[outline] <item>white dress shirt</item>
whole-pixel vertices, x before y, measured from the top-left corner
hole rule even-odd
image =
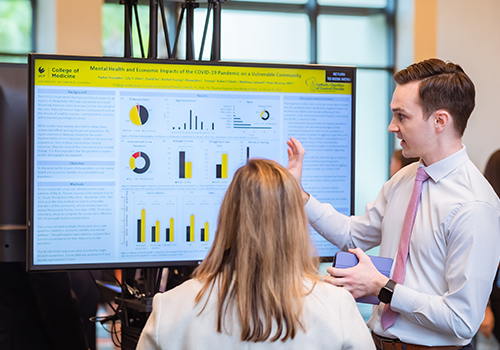
[[[385,303],[375,307],[367,325],[378,335],[399,339],[404,342],[428,346],[467,345],[481,324],[500,257],[500,201],[487,181],[469,159],[464,146],[461,150],[447,158],[424,168],[431,177],[423,184],[421,199],[416,216],[412,233],[404,283],[396,286],[391,305],[392,309],[400,313],[394,325],[384,332],[380,320]],[[343,250],[358,247],[364,250],[380,245],[380,256],[395,259],[405,214],[412,192],[417,169],[423,163],[414,163],[404,168],[385,183],[376,200],[368,204],[365,212],[361,217],[341,215],[329,204],[321,204],[311,196],[305,208],[312,226],[328,240]]]
[[[205,305],[207,292],[199,304],[195,306],[195,297],[202,287],[200,280],[192,279],[163,294],[156,294],[153,301],[153,310],[142,332],[136,350],[179,350],[183,349],[210,350],[236,350],[240,349],[251,350],[294,350],[327,350],[355,349],[376,350],[369,330],[359,312],[353,297],[345,289],[336,287],[323,282],[318,282],[313,290],[304,299],[302,320],[306,328],[306,333],[299,329],[295,338],[285,341],[244,342],[240,340],[241,330],[235,308],[230,308],[221,333],[217,332],[218,288],[216,283],[204,310],[200,313]],[[306,285],[312,286],[311,281],[305,281]]]

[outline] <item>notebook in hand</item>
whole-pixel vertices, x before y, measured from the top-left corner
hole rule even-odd
[[[337,268],[348,268],[356,266],[358,263],[358,259],[355,254],[348,252],[340,251],[334,256],[333,266]],[[389,258],[374,256],[369,256],[377,269],[383,274],[389,278],[392,266],[393,259]],[[367,296],[356,299],[357,302],[373,304],[379,304],[379,299],[375,296]]]

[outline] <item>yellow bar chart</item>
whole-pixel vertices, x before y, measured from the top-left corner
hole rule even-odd
[[[209,240],[209,223],[207,222],[205,222],[204,228],[201,229],[201,241],[204,242],[208,242]]]
[[[174,218],[170,218],[170,225],[166,230],[166,241],[169,242],[173,242],[174,240]]]
[[[146,226],[146,211],[147,210],[143,209],[141,211],[141,217],[140,234],[140,238],[139,242],[145,242]]]
[[[194,238],[195,222],[195,217],[194,215],[190,215],[190,225],[188,226],[186,226],[186,241],[189,242],[194,242]]]
[[[160,220],[159,222],[157,219],[156,224],[154,227],[155,231],[153,232],[155,233],[153,241],[156,242],[160,242]]]
[[[183,178],[187,179],[191,179],[192,177],[192,162],[187,162],[186,159],[186,152],[184,151],[180,151],[179,154],[179,178],[183,179]]]
[[[163,231],[165,233],[165,237],[163,237],[162,233],[162,229],[161,218],[155,220],[151,220],[151,216],[154,216],[155,211],[153,209],[153,214],[151,214],[151,209],[148,215],[147,213],[147,209],[140,209],[140,219],[137,220],[137,242],[142,243],[146,242],[146,228],[150,227],[151,236],[148,234],[148,240],[154,243],[165,242],[174,242],[174,217],[166,218],[163,222],[168,222],[167,227]],[[150,219],[148,223],[146,223],[146,219],[149,215]]]
[[[216,178],[221,179],[227,179],[228,175],[228,155],[227,153],[223,153],[222,155],[221,153],[221,164],[216,164]]]

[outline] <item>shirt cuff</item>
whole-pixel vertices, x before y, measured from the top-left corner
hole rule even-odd
[[[304,208],[307,216],[310,222],[313,223],[319,219],[322,215],[323,213],[322,204],[315,198],[311,195],[310,195],[309,199],[305,205]]]
[[[391,309],[399,313],[412,313],[414,304],[420,294],[419,292],[412,289],[404,286],[398,283],[395,288],[391,302]]]

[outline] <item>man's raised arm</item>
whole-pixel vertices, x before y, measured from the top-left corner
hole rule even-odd
[[[309,194],[304,191],[301,184],[302,173],[303,165],[303,161],[305,154],[305,149],[297,139],[291,137],[287,142],[289,148],[287,149],[288,153],[289,162],[286,168],[294,177],[298,183],[302,190],[302,197],[304,201],[304,205],[309,199]]]

